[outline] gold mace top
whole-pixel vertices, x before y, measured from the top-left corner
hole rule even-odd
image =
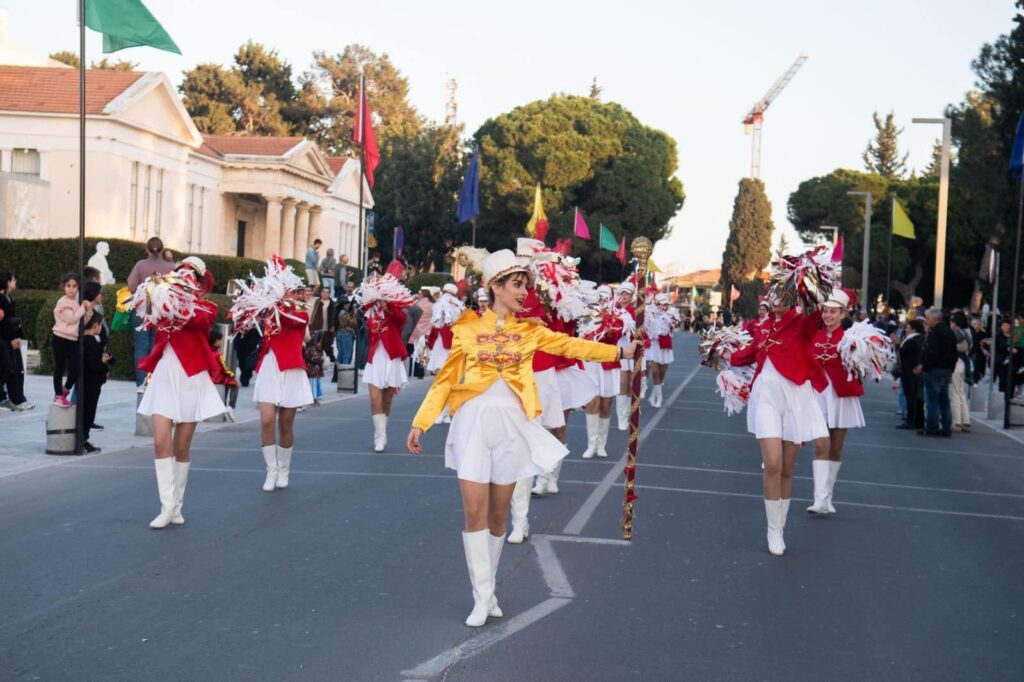
[[[631,243],[631,254],[636,257],[645,269],[650,258],[653,252],[653,244],[650,239],[642,236],[634,239]]]

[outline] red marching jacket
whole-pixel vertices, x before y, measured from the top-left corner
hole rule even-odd
[[[804,316],[794,309],[790,309],[777,320],[771,317],[763,324],[759,337],[750,345],[733,353],[729,363],[735,366],[745,366],[756,362],[758,366],[752,382],[756,380],[768,358],[782,376],[798,385],[810,381],[815,390],[820,392],[828,386],[828,380],[822,367],[814,358],[812,352],[812,341],[821,322],[821,314],[819,310]]]
[[[220,361],[209,345],[209,332],[218,312],[216,305],[208,301],[198,301],[194,316],[180,328],[170,324],[162,324],[158,327],[155,342],[151,353],[140,359],[138,366],[140,370],[153,373],[169,343],[186,374],[191,377],[207,370],[216,384],[221,380],[222,368]]]
[[[259,361],[256,368],[258,372],[267,353],[273,350],[278,367],[282,371],[293,369],[300,369],[305,370],[305,363],[302,354],[305,333],[309,320],[309,314],[304,311],[293,310],[288,312],[298,320],[282,314],[280,318],[281,329],[279,333],[264,335]]]
[[[451,349],[454,336],[453,332],[450,326],[446,326],[436,327],[432,326],[426,338],[426,345],[428,349],[433,349],[438,338],[441,339],[443,348],[449,350]]]
[[[383,317],[371,314],[366,316],[369,348],[367,362],[371,362],[378,347],[382,345],[390,358],[403,360],[408,357],[405,345],[402,341],[401,333],[407,317],[404,310],[388,305]]]
[[[546,309],[536,290],[530,290],[525,301],[522,309],[516,316],[521,319],[535,319],[552,331],[563,333],[575,337],[576,326],[575,322],[564,322],[559,316],[550,314]],[[577,360],[547,353],[538,349],[533,355],[533,372],[540,372],[552,368],[559,370],[574,366],[582,367],[582,363]]]
[[[843,366],[838,350],[838,345],[846,330],[839,326],[835,331],[831,332],[824,328],[819,329],[813,339],[813,353],[814,357],[824,369],[838,397],[858,397],[864,395],[864,390],[862,382],[856,378],[849,379],[847,370]]]
[[[606,344],[617,346],[623,335],[624,327],[622,320],[617,314],[612,314],[608,316],[608,327],[602,336],[599,341]],[[621,361],[612,361],[610,362],[602,362],[601,366],[603,370],[614,370],[621,369]]]

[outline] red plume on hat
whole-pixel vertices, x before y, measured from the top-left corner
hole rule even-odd
[[[847,288],[842,288],[841,290],[846,293],[849,299],[849,309],[855,309],[858,307],[858,303],[859,299],[857,293],[853,289]]]
[[[399,260],[392,260],[387,267],[386,274],[390,275],[397,280],[401,280],[403,278],[405,271],[404,265]]]
[[[463,279],[457,282],[458,297],[460,298],[464,297],[470,288],[470,284],[467,280]]]

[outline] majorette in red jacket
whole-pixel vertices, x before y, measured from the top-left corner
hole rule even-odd
[[[604,316],[603,326],[604,330],[598,341],[610,345],[617,346],[623,336],[624,328],[624,324],[618,313],[614,312],[607,312]],[[603,370],[616,370],[621,369],[621,361],[601,362],[601,366]]]
[[[286,315],[282,313],[280,317],[281,330],[277,333],[264,335],[259,359],[256,370],[258,372],[267,353],[273,350],[279,370],[301,369],[305,371],[305,362],[302,355],[305,333],[309,320],[309,315],[306,311],[292,310]]]
[[[402,341],[401,334],[407,316],[404,310],[388,305],[383,316],[372,314],[366,314],[369,348],[367,362],[372,362],[376,350],[382,345],[390,359],[406,359],[408,356],[405,345]],[[370,305],[382,305],[378,301]]]
[[[209,334],[211,326],[217,315],[217,306],[210,301],[198,301],[194,317],[180,327],[169,324],[158,326],[155,342],[152,352],[139,360],[138,369],[152,374],[169,343],[186,374],[191,377],[207,370],[216,384],[221,378],[222,368],[217,356],[209,346]]]
[[[552,331],[563,333],[575,337],[576,327],[575,322],[565,322],[559,317],[548,312],[536,291],[531,289],[525,300],[523,307],[516,316],[521,319],[535,319]],[[539,372],[553,368],[559,370],[574,366],[582,368],[582,362],[577,360],[547,353],[538,349],[533,355],[533,372]]]
[[[838,397],[858,397],[864,394],[863,382],[856,378],[848,379],[848,372],[843,366],[838,350],[838,344],[844,335],[845,331],[841,326],[831,333],[825,327],[819,329],[813,339],[813,356],[824,369]]]
[[[828,385],[825,372],[812,355],[812,341],[821,322],[821,314],[819,310],[805,316],[794,309],[790,309],[777,320],[771,315],[763,326],[769,329],[760,335],[761,339],[732,354],[730,364],[737,366],[745,366],[756,362],[758,366],[752,382],[756,380],[768,358],[782,376],[798,385],[810,381],[815,390],[820,392]]]

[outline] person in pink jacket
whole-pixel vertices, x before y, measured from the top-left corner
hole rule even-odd
[[[79,302],[79,275],[69,273],[64,276],[62,282],[64,294],[57,302],[53,312],[55,323],[52,329],[52,346],[54,362],[53,378],[54,394],[53,404],[66,408],[72,405],[68,397],[71,389],[76,384],[78,368],[78,347],[79,327],[81,319],[92,310],[92,303],[88,301]]]

